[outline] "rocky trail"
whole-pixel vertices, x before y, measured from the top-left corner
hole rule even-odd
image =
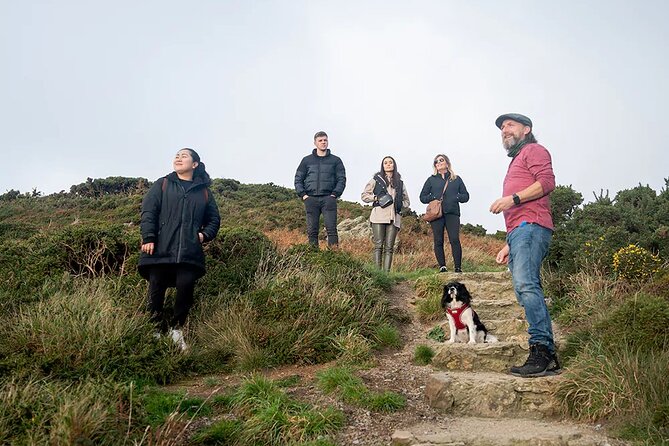
[[[470,345],[440,343],[427,338],[427,334],[437,323],[421,324],[415,313],[416,295],[411,285],[405,282],[394,286],[390,296],[396,311],[405,312],[411,320],[401,327],[404,344],[401,350],[377,354],[374,367],[356,372],[370,389],[380,391],[388,390],[400,393],[407,398],[406,408],[394,413],[371,413],[365,409],[345,404],[333,396],[323,394],[315,385],[315,373],[331,364],[308,367],[288,367],[268,372],[270,378],[299,377],[299,383],[288,389],[293,397],[318,406],[335,406],[346,414],[346,425],[335,438],[337,445],[478,446],[526,445],[557,446],[596,446],[625,444],[607,437],[601,427],[570,422],[562,419],[552,392],[561,376],[528,379],[511,376],[506,372],[511,365],[522,364],[527,356],[527,337],[523,311],[516,301],[509,273],[439,274],[443,284],[455,279],[465,283],[474,298],[473,306],[488,329],[500,339],[499,343]],[[420,366],[413,363],[415,347],[420,344],[429,345],[437,353],[431,365]],[[182,383],[188,392],[203,395],[210,394],[212,389],[201,379],[194,383]],[[238,379],[233,376],[221,376],[221,380],[232,386]],[[448,336],[448,325],[445,318],[440,322]]]

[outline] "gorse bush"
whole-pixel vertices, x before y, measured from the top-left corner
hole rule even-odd
[[[658,256],[635,244],[631,244],[617,251],[613,255],[613,271],[620,277],[632,281],[643,281],[647,280],[660,271],[661,260]]]

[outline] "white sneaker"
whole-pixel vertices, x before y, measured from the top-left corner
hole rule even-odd
[[[182,351],[187,351],[188,347],[185,341],[184,336],[182,330],[178,329],[170,329],[169,335],[177,347]]]

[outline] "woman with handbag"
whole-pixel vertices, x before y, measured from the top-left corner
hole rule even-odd
[[[433,233],[434,251],[439,267],[439,272],[447,272],[444,250],[444,229],[448,233],[454,264],[454,272],[461,272],[462,250],[459,238],[460,224],[460,208],[459,203],[466,203],[469,199],[469,194],[461,177],[455,174],[449,159],[445,154],[438,154],[433,161],[434,174],[427,179],[420,194],[420,201],[426,204],[431,203],[428,207],[428,211],[423,218],[430,222]],[[436,213],[431,214],[431,209],[435,204],[439,205]],[[437,214],[440,208],[441,215]]]
[[[369,218],[372,229],[372,239],[374,248],[373,255],[376,266],[388,272],[391,267],[396,236],[401,227],[401,218],[400,211],[410,205],[409,197],[397,168],[395,160],[391,156],[387,156],[382,159],[381,168],[367,184],[361,195],[362,202],[372,203],[372,211]]]
[[[149,281],[148,308],[157,330],[156,338],[169,329],[168,335],[181,350],[187,350],[182,330],[193,302],[194,287],[197,280],[205,274],[205,259],[202,244],[214,239],[219,229],[220,219],[218,208],[209,188],[211,181],[198,154],[193,149],[185,148],[178,151],[173,161],[173,172],[157,180],[147,193],[142,202],[140,227],[142,240],[141,251],[138,268],[140,275]],[[170,321],[165,320],[164,304],[166,289],[175,286],[176,294],[173,316]]]

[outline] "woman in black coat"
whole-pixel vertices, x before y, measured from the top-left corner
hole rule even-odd
[[[435,199],[442,199],[442,217],[430,223],[433,231],[434,251],[440,272],[447,272],[444,250],[444,228],[448,234],[454,263],[454,272],[461,272],[462,250],[459,238],[460,224],[460,208],[459,203],[466,203],[469,199],[469,194],[461,177],[457,176],[453,170],[449,158],[443,154],[438,154],[433,161],[434,174],[427,179],[420,194],[420,201],[426,204]],[[448,185],[444,191],[445,184]]]
[[[141,275],[149,281],[148,308],[161,333],[169,329],[169,335],[182,350],[186,350],[182,329],[192,305],[195,282],[205,274],[205,260],[202,244],[211,240],[216,236],[220,225],[219,211],[213,196],[208,187],[212,183],[198,154],[193,149],[185,148],[178,151],[173,162],[174,172],[157,180],[143,199],[141,217],[142,252],[138,268]],[[170,321],[165,321],[163,309],[167,287],[177,287],[174,314]]]

